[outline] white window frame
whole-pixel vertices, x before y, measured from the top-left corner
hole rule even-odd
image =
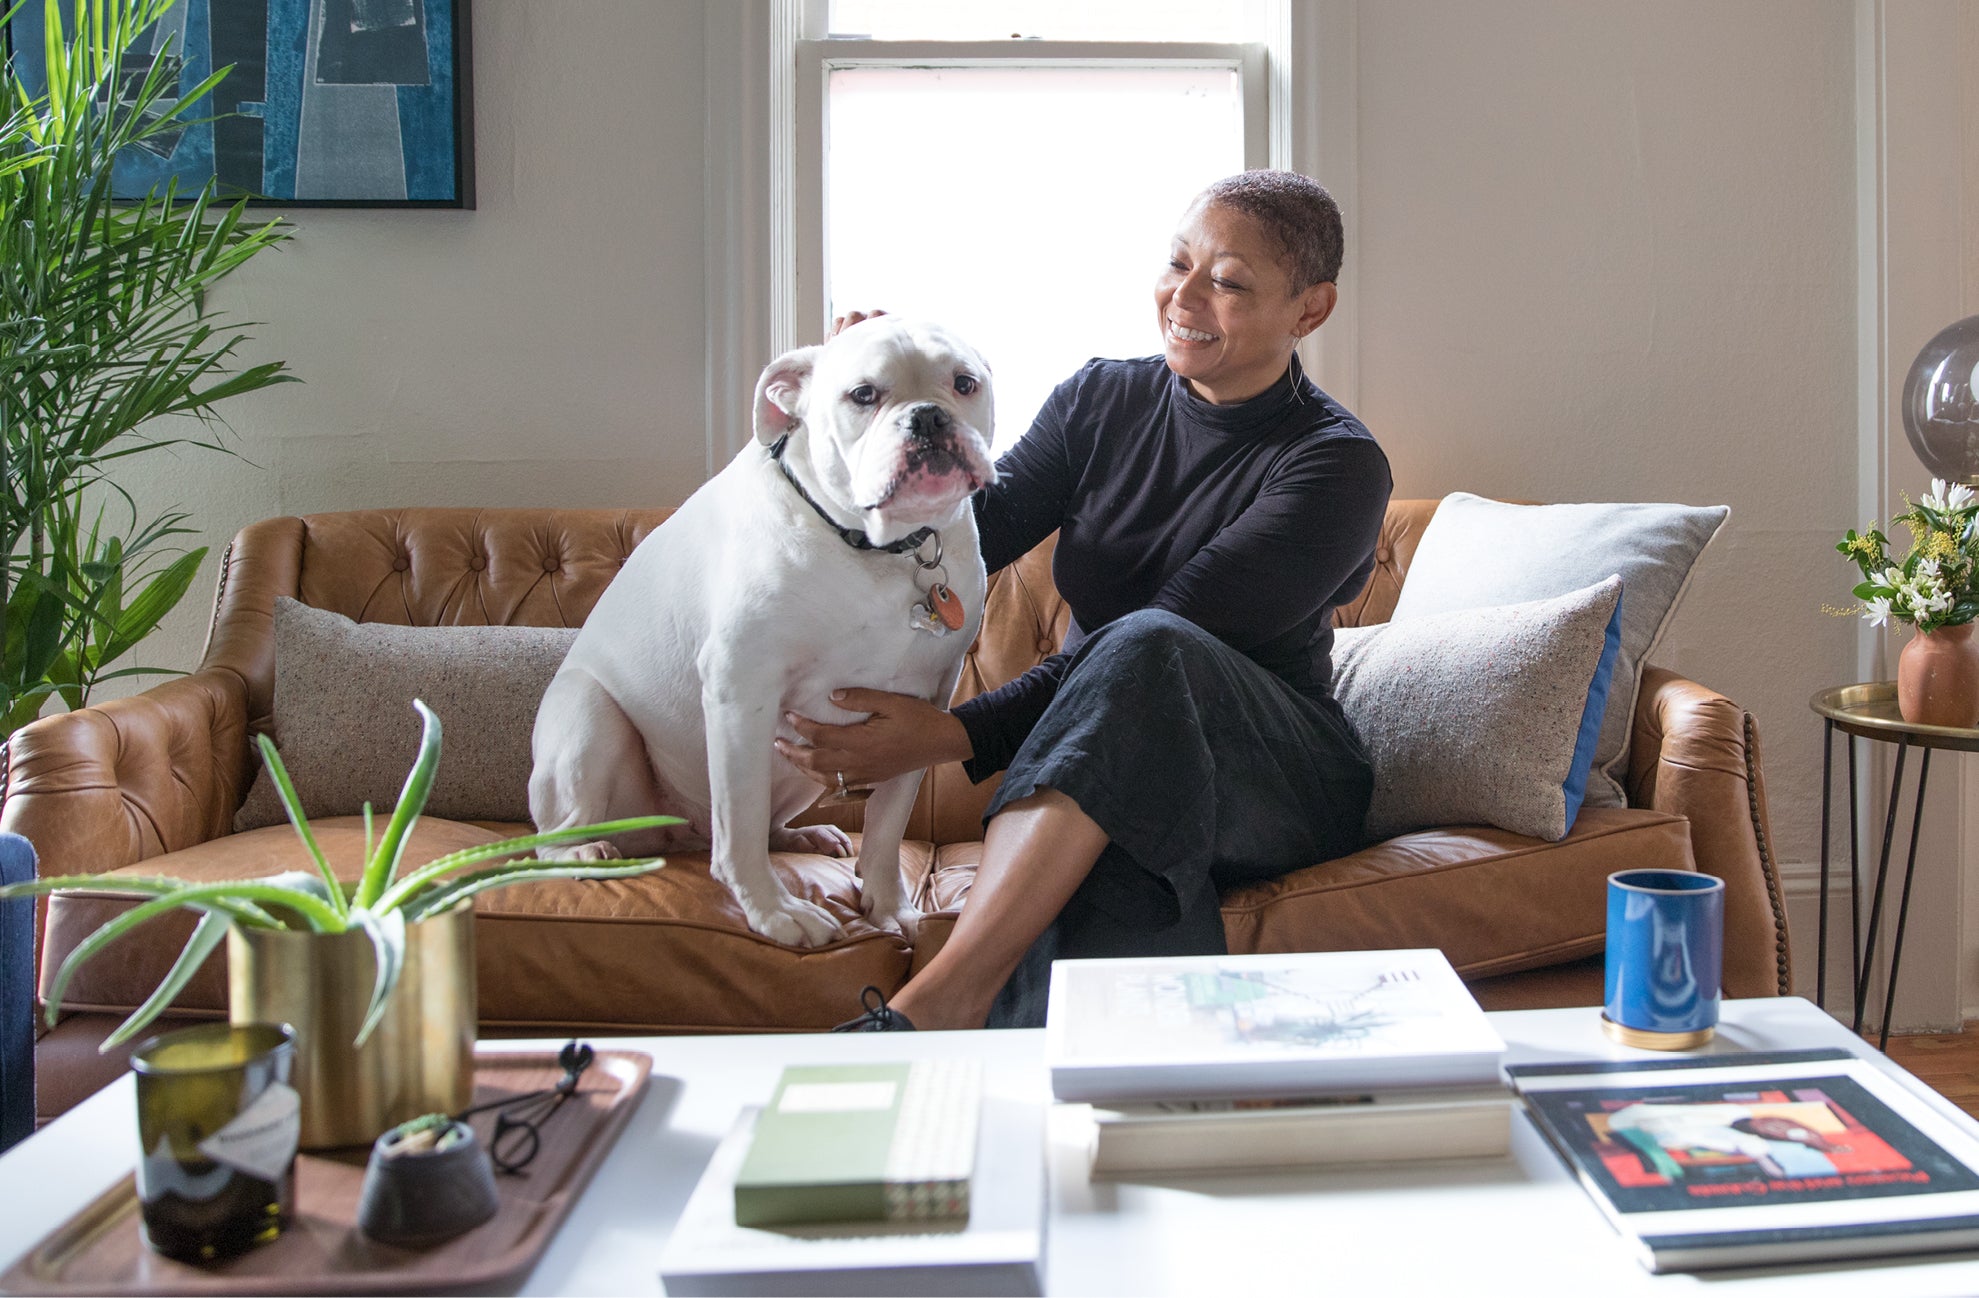
[[[1269,165],[1268,90],[1264,44],[1073,42],[1036,40],[974,41],[883,41],[853,38],[800,41],[797,48],[795,183],[796,257],[795,322],[821,333],[829,326],[832,308],[827,251],[831,242],[824,167],[829,137],[829,80],[835,71],[865,68],[920,69],[994,68],[1029,69],[1178,69],[1227,71],[1238,74],[1242,109],[1244,165],[1249,169]]]
[[[706,110],[704,186],[707,472],[716,473],[752,436],[749,396],[760,369],[779,353],[821,338],[825,311],[823,161],[826,67],[882,63],[934,66],[992,62],[1139,65],[1237,60],[1245,75],[1247,164],[1290,168],[1323,180],[1341,207],[1349,239],[1339,305],[1330,321],[1301,347],[1305,366],[1330,393],[1352,407],[1357,397],[1356,257],[1358,0],[1273,0],[1264,46],[1090,42],[885,42],[828,38],[825,0],[705,0],[704,55]]]

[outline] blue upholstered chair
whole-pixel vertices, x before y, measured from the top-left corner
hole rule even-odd
[[[0,903],[0,1151],[31,1134],[35,1123],[33,1003],[33,950],[34,902],[30,898]],[[29,840],[16,834],[0,833],[0,886],[34,879],[37,859]]]

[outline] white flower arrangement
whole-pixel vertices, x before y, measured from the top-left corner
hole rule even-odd
[[[1878,627],[1893,620],[1914,624],[1922,633],[1967,623],[1979,615],[1979,593],[1974,584],[1979,575],[1979,527],[1979,495],[1966,485],[1933,479],[1928,493],[1892,519],[1909,530],[1912,544],[1901,562],[1891,561],[1888,538],[1873,526],[1861,534],[1851,529],[1835,548],[1856,563],[1865,579],[1853,589],[1861,614]]]

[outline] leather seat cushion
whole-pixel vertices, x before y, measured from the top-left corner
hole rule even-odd
[[[1221,905],[1228,947],[1235,953],[1429,947],[1443,949],[1464,978],[1482,979],[1545,967],[1603,952],[1606,917],[1606,876],[1633,867],[1695,870],[1687,819],[1666,813],[1628,808],[1583,809],[1567,837],[1553,844],[1488,827],[1443,828],[1403,835],[1335,860],[1228,893]],[[969,841],[940,847],[917,902],[927,911],[914,952],[916,972],[944,943],[973,880],[983,844]]]
[[[894,990],[945,941],[980,860],[981,843],[931,844],[902,844],[908,887],[928,915],[916,950],[863,920],[851,861],[783,852],[771,858],[788,887],[846,921],[846,936],[811,951],[780,946],[749,931],[736,901],[711,875],[705,854],[681,853],[654,874],[628,880],[540,882],[493,890],[476,898],[480,1019],[491,1031],[724,1032],[827,1027],[856,1013],[863,986]],[[1225,896],[1223,918],[1232,952],[1439,947],[1465,977],[1488,977],[1579,958],[1602,950],[1607,874],[1636,866],[1695,869],[1683,817],[1634,809],[1586,809],[1568,836],[1554,845],[1488,828],[1442,829],[1411,834]],[[64,1003],[71,1010],[128,1013],[159,984],[193,927],[183,912],[155,920],[81,968]],[[300,860],[294,835],[284,826],[240,833],[143,862],[124,873],[204,881],[266,874]],[[70,892],[51,899],[42,992],[62,958],[94,929],[133,904],[129,896]],[[405,859],[415,862],[527,830],[525,826],[420,820]],[[317,823],[317,836],[340,878],[354,878],[362,853],[362,821],[344,816]],[[226,1006],[224,957],[216,953],[175,1003],[180,1011],[218,1013]]]
[[[476,898],[479,1018],[489,1029],[630,1032],[723,1032],[825,1027],[857,1015],[860,990],[870,983],[890,992],[906,980],[908,944],[862,918],[851,861],[775,852],[771,861],[791,891],[830,910],[846,924],[845,937],[812,951],[783,947],[749,931],[734,897],[711,876],[706,854],[681,853],[653,874],[622,881],[553,880],[492,890]],[[192,914],[180,911],[154,920],[84,965],[69,986],[65,1009],[126,1013],[144,1000],[163,978],[193,929]],[[292,830],[281,826],[239,833],[142,862],[121,873],[204,881],[270,874],[304,860]],[[103,923],[135,904],[129,895],[65,892],[50,899],[42,994],[64,956]],[[407,862],[422,862],[465,846],[528,832],[527,826],[420,819],[406,854]],[[337,876],[355,879],[362,856],[362,819],[340,816],[312,823]],[[215,953],[174,1004],[180,1012],[223,1012],[227,1000],[224,953]],[[902,854],[910,889],[920,888],[934,854],[927,844],[907,843]]]
[[[1568,961],[1604,950],[1607,875],[1629,868],[1696,869],[1684,816],[1631,808],[1584,808],[1566,838],[1552,844],[1487,827],[1451,827],[1400,835],[1350,855],[1233,891],[1223,898],[1223,915],[1230,951],[1241,953],[1350,949],[1441,948],[1464,978],[1484,978]]]

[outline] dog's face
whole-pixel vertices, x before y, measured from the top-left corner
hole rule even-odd
[[[971,495],[995,480],[989,452],[993,407],[989,369],[975,350],[938,326],[882,316],[851,326],[825,344],[789,352],[766,368],[757,384],[754,433],[766,445],[788,435],[785,457],[803,456],[816,485],[836,504],[859,514],[870,541],[883,546],[924,526],[942,527],[960,517]]]

